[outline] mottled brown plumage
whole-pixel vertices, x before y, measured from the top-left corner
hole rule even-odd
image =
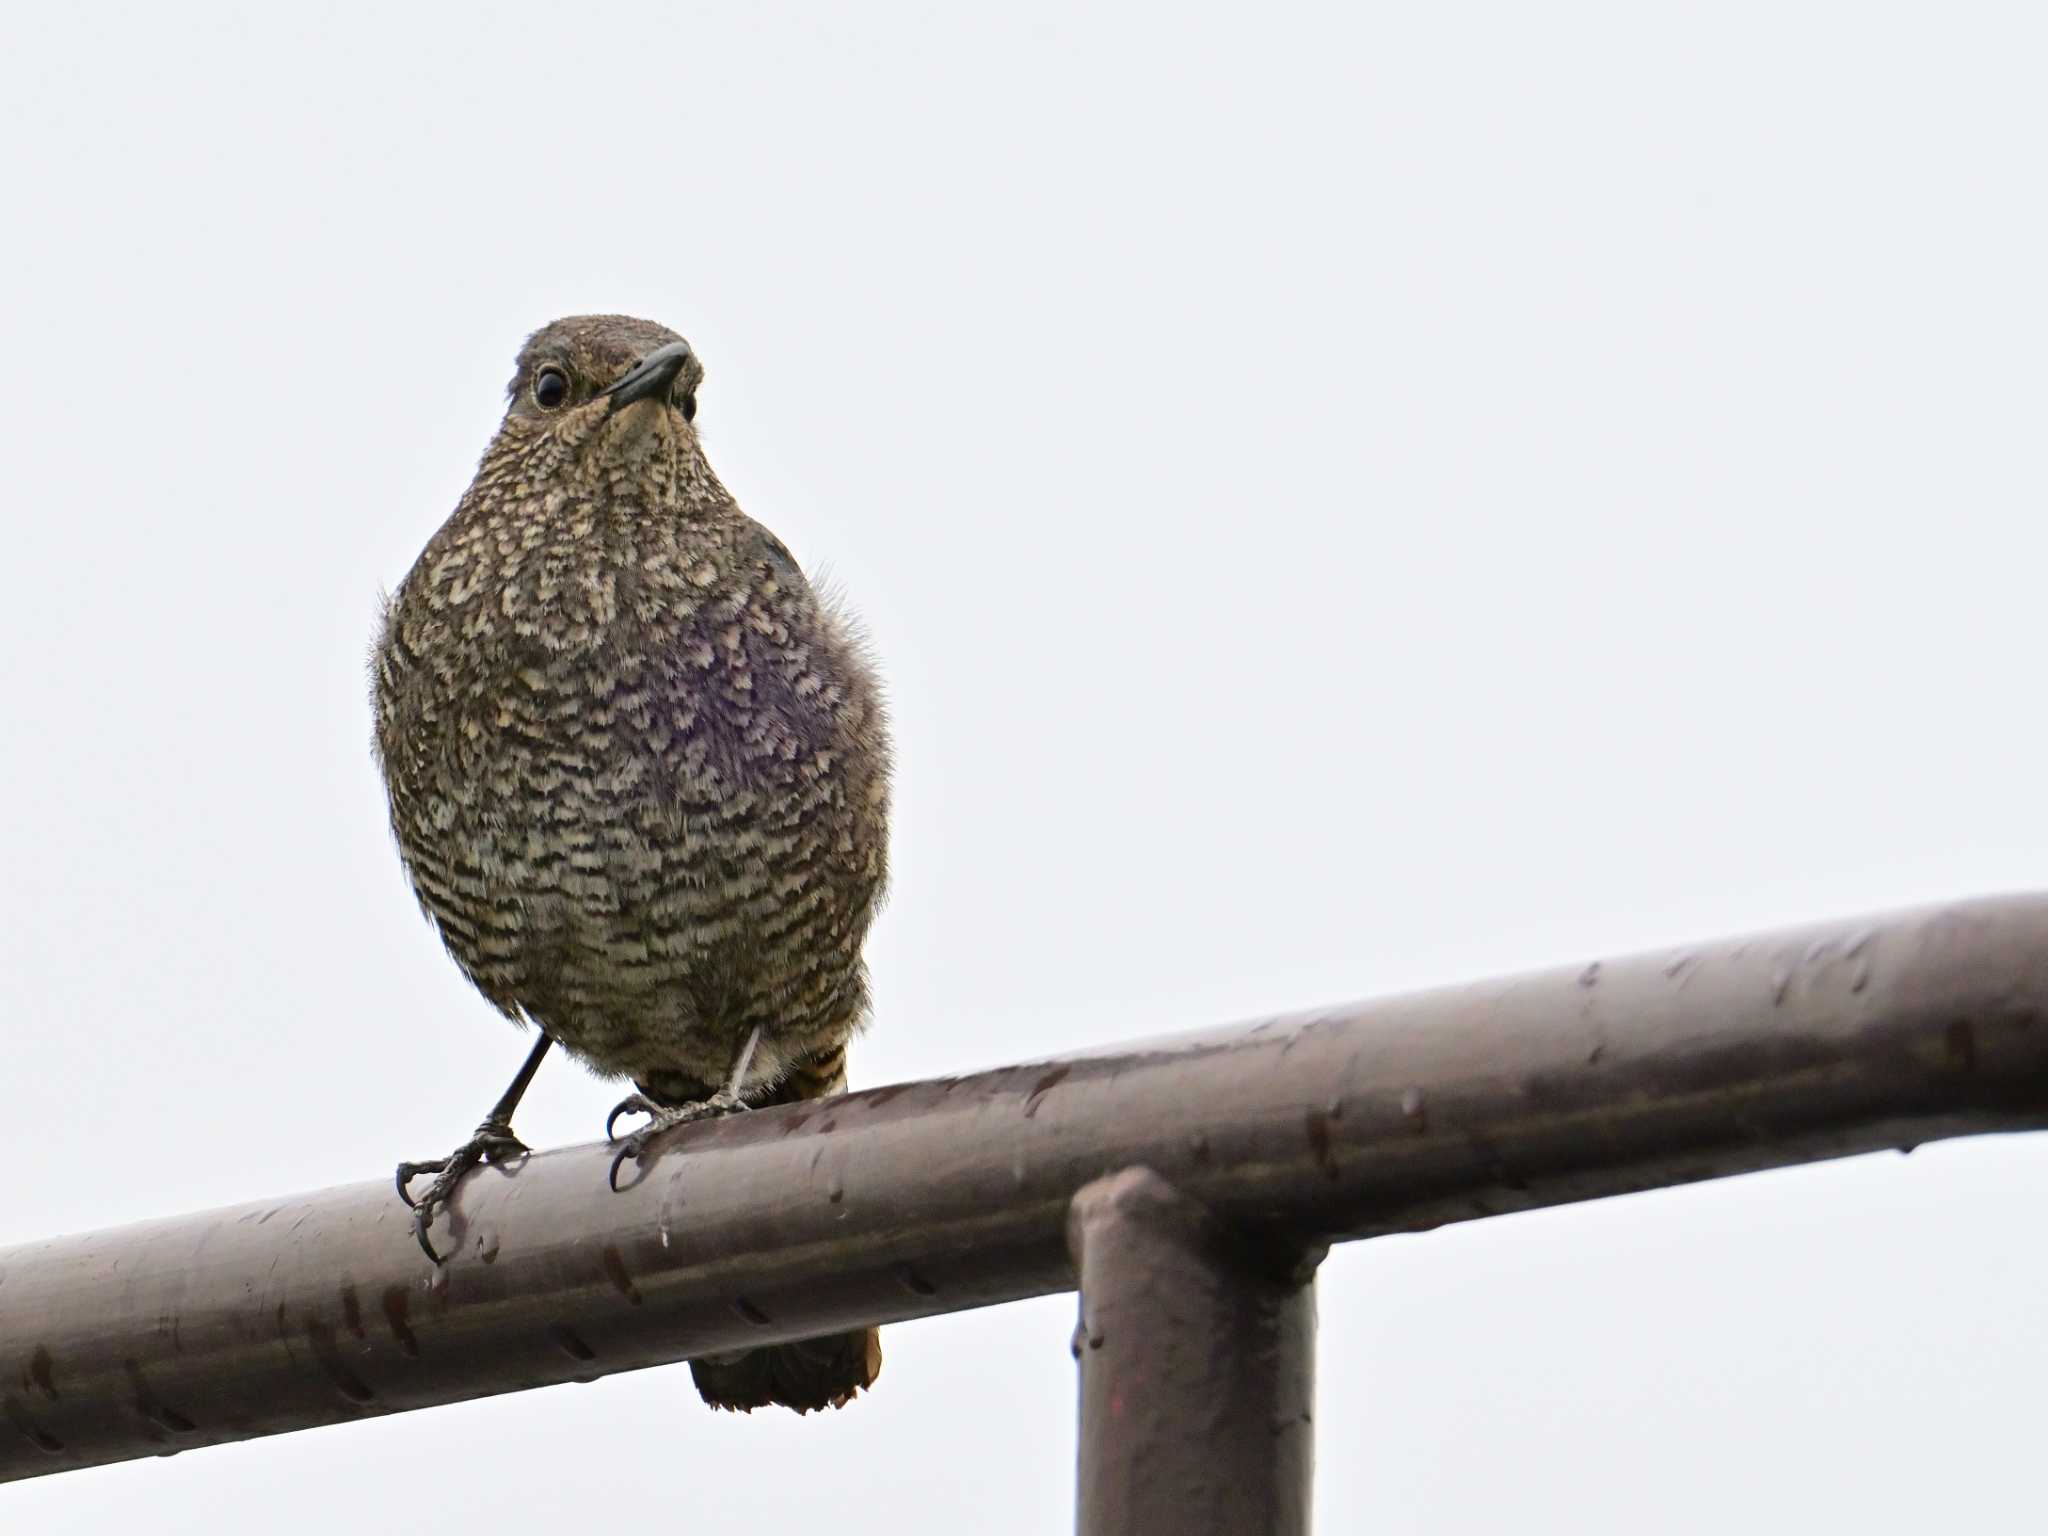
[[[604,316],[563,319],[532,335],[519,355],[508,411],[468,490],[389,602],[374,659],[377,741],[400,856],[421,903],[459,966],[508,1018],[527,1019],[602,1074],[634,1078],[658,1127],[713,1109],[841,1091],[845,1048],[868,1008],[862,946],[885,882],[889,752],[876,679],[859,642],[773,534],[744,514],[706,462],[693,419],[702,367],[674,333],[643,320]],[[880,1355],[868,1334],[698,1366],[706,1397],[725,1406],[825,1406],[870,1383]],[[421,1236],[467,1166],[518,1149],[508,1123],[523,1077],[455,1157],[400,1170],[442,1173],[421,1207]]]

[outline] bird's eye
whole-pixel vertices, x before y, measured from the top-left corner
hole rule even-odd
[[[551,411],[560,408],[569,396],[569,381],[565,371],[558,366],[548,365],[539,370],[535,376],[532,387],[533,400],[541,409]]]
[[[683,394],[680,403],[680,410],[686,421],[693,422],[697,408],[696,395],[692,392]]]

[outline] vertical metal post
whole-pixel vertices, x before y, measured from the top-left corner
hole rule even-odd
[[[1314,1328],[1313,1264],[1321,1255],[1280,1250],[1232,1231],[1149,1169],[1132,1167],[1080,1189],[1069,1208],[1068,1241],[1080,1287],[1080,1322],[1073,1341],[1081,1379],[1076,1531],[1082,1536],[1306,1536],[1310,1521]]]

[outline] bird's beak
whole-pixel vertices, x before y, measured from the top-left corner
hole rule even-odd
[[[692,356],[691,349],[686,342],[678,341],[661,346],[643,358],[605,392],[610,402],[608,414],[616,414],[627,406],[651,397],[666,397]]]

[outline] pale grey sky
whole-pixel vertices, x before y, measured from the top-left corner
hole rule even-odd
[[[376,606],[467,483],[522,335],[559,313],[622,309],[674,325],[707,361],[699,426],[744,505],[845,586],[885,658],[902,752],[894,898],[871,947],[880,1011],[853,1073],[873,1085],[1364,995],[2048,880],[2039,674],[2048,338],[2042,13],[2028,5],[1074,6],[1051,0],[994,14],[969,6],[30,7],[11,17],[0,79],[6,237],[5,852],[0,941],[10,1023],[0,1102],[12,1158],[0,1244],[384,1175],[465,1135],[524,1049],[443,957],[400,880],[369,755],[364,658]],[[1323,1271],[1318,1519],[1328,1533],[2003,1529],[2035,1507],[2048,1142],[2016,1138],[1822,1167],[1349,1247]],[[890,1329],[879,1389],[837,1416],[711,1416],[677,1368],[0,1488],[0,1526],[39,1532],[684,1529],[1044,1532],[1069,1522],[1073,1387],[1066,1298]],[[591,1139],[616,1090],[551,1061],[518,1122],[536,1145]]]

